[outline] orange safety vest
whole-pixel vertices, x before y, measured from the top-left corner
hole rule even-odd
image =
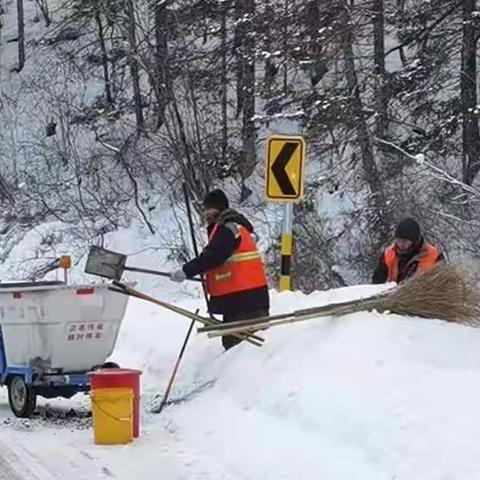
[[[225,263],[213,269],[209,270],[206,274],[207,289],[209,294],[216,297],[247,290],[251,290],[268,285],[263,262],[250,232],[244,226],[239,226],[240,243],[232,255],[227,259]],[[209,237],[210,243],[217,230],[218,225],[215,225]]]
[[[409,264],[418,261],[418,265],[417,272],[419,273],[435,265],[440,252],[437,246],[427,243],[425,243],[421,251],[410,260]],[[395,249],[395,245],[392,245],[387,248],[384,254],[384,260],[388,270],[388,282],[398,282],[399,273],[398,268],[399,260],[398,255]]]

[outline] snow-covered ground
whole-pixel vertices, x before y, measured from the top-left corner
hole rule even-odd
[[[14,419],[8,409],[5,390],[0,397],[0,461],[18,466],[17,477],[24,479],[168,479],[227,479],[428,480],[469,480],[480,478],[480,458],[478,454],[480,387],[480,331],[440,322],[371,313],[313,320],[300,324],[280,327],[264,332],[266,344],[258,349],[245,343],[224,354],[218,340],[195,334],[187,350],[171,397],[179,402],[168,407],[158,416],[148,412],[158,393],[162,395],[189,322],[146,302],[131,299],[113,359],[125,366],[141,368],[144,372],[142,435],[133,445],[122,447],[94,446],[88,413],[88,396],[79,396],[69,401],[41,401],[38,415],[30,421]],[[275,313],[372,294],[380,287],[360,286],[306,295],[298,293],[272,294]],[[192,310],[201,306],[201,301],[184,295],[181,305]],[[165,282],[165,291],[155,290],[158,297],[169,298],[173,287]]]

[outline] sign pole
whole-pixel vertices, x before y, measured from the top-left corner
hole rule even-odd
[[[280,291],[285,291],[292,290],[291,272],[291,268],[293,249],[293,203],[286,203],[284,206],[284,213],[281,246],[281,260]]]
[[[281,266],[279,290],[283,291],[292,290],[291,270],[293,250],[293,204],[302,201],[304,194],[304,168],[306,152],[306,142],[302,136],[282,135],[273,135],[268,139],[267,146],[266,171],[266,196],[269,201],[284,202],[284,212],[281,243]]]

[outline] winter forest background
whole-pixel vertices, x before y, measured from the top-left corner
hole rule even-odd
[[[265,139],[272,133],[300,133],[306,136],[308,153],[306,200],[295,208],[295,286],[308,291],[369,280],[376,259],[398,219],[411,213],[422,222],[429,240],[439,243],[449,257],[480,257],[480,181],[480,107],[477,103],[477,43],[480,33],[480,11],[473,0],[0,0],[0,261],[5,261],[23,236],[43,224],[55,226],[44,230],[33,256],[12,267],[18,277],[37,279],[49,272],[49,258],[63,245],[74,246],[77,262],[92,243],[102,244],[109,233],[136,223],[159,249],[166,249],[172,260],[183,261],[191,251],[181,187],[185,181],[197,205],[210,185],[225,188],[236,207],[249,214],[258,229],[273,280],[278,271],[281,206],[265,203],[263,188]],[[165,228],[164,211],[175,220]],[[204,237],[196,207],[199,239]]]

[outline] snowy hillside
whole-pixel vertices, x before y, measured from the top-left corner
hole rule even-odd
[[[366,313],[339,318],[316,319],[299,325],[279,327],[265,332],[266,344],[260,349],[244,344],[224,354],[218,341],[195,334],[187,350],[172,397],[178,401],[158,415],[148,413],[156,394],[162,395],[188,325],[187,321],[149,304],[131,300],[114,359],[127,366],[143,368],[143,435],[134,445],[125,447],[94,447],[86,411],[89,402],[81,395],[69,402],[52,401],[47,411],[43,400],[37,418],[27,421],[12,419],[2,391],[0,444],[7,460],[13,463],[24,457],[28,459],[18,471],[23,479],[150,479],[158,475],[169,480],[186,479],[311,480],[319,478],[327,480],[437,480],[444,479],[469,480],[480,478],[480,465],[477,442],[480,432],[478,416],[480,371],[480,331],[436,321]],[[274,311],[283,311],[364,296],[377,291],[378,287],[364,286],[304,295],[299,293],[273,294]],[[201,305],[195,299],[185,299],[181,305],[192,310]],[[63,420],[57,419],[73,406],[77,413]]]

